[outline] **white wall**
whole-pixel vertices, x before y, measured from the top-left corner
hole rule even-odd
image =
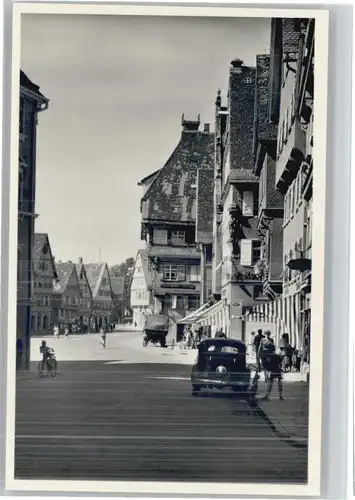
[[[145,279],[143,268],[140,256],[138,255],[135,266],[131,287],[131,306],[132,308],[145,306],[149,306],[150,300],[149,292],[147,286]]]

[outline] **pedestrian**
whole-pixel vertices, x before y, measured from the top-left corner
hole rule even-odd
[[[264,337],[262,329],[259,329],[254,337],[253,343],[254,341],[254,346],[256,354],[256,359],[258,371],[262,370],[261,369],[261,362],[259,352],[260,343]]]
[[[105,329],[102,327],[101,326],[100,333],[100,343],[104,349],[105,347],[106,349],[106,338],[107,334]]]
[[[59,326],[56,324],[54,324],[53,329],[53,338],[55,339],[59,339]]]
[[[265,400],[269,399],[273,386],[274,380],[277,379],[278,385],[278,389],[279,399],[283,401],[283,390],[282,377],[281,362],[281,358],[280,354],[276,352],[274,347],[274,351],[268,354],[267,363],[267,367],[270,373],[267,384],[266,394],[260,399]]]
[[[265,382],[267,379],[267,372],[269,371],[267,367],[268,365],[268,359],[269,355],[275,352],[275,347],[273,339],[271,337],[271,332],[266,330],[264,338],[261,341],[259,347],[258,357],[264,370],[265,376]]]
[[[65,325],[64,330],[64,335],[67,340],[69,337],[69,325]]]
[[[222,328],[220,328],[216,331],[215,336],[215,338],[227,338],[226,334],[223,332]]]

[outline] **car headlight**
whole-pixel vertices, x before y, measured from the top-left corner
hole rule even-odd
[[[216,372],[220,374],[226,374],[227,372],[227,368],[225,366],[221,365],[216,368]]]

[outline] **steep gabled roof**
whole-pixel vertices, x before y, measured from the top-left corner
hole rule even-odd
[[[75,266],[79,281],[80,281],[80,277],[82,273],[84,276],[90,291],[91,296],[92,296],[92,292],[91,288],[87,275],[85,268],[83,263],[76,263]]]
[[[105,263],[91,263],[87,264],[84,264],[84,266],[89,284],[92,292],[92,296],[95,297],[97,295],[105,269],[108,271],[107,264]]]
[[[32,251],[32,258],[33,264],[37,263],[40,259],[45,245],[47,245],[51,258],[52,267],[53,271],[54,277],[57,278],[57,272],[53,257],[49,240],[47,233],[34,233],[34,239]]]
[[[140,249],[137,254],[136,262],[139,256],[140,257],[142,265],[145,281],[148,288],[151,288],[152,284],[152,273],[149,269],[149,264],[148,253],[147,249]]]
[[[138,183],[139,186],[145,185],[147,183],[154,180],[154,176],[155,178],[159,173],[161,169],[159,169],[155,171],[142,179]]]
[[[142,220],[155,220],[187,222],[194,222],[196,217],[196,193],[194,187],[198,168],[213,168],[214,162],[214,134],[209,132],[189,131],[185,129],[182,133],[180,141],[168,160],[158,173],[142,198]]]
[[[74,264],[69,262],[62,263],[62,262],[57,264],[58,281],[54,284],[53,288],[53,292],[57,294],[61,294],[65,292],[69,281],[73,273],[76,273],[76,269]]]

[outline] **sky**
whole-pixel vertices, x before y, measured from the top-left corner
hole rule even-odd
[[[247,65],[255,65],[255,55],[269,53],[270,19],[212,18],[67,15],[47,15],[25,14],[22,20],[21,51],[21,68],[50,101],[48,110],[39,115],[37,153],[36,220],[36,231],[48,233],[55,260],[76,260],[82,256],[88,263],[100,260],[115,265],[134,255],[145,245],[140,239],[140,199],[143,193],[137,183],[143,178],[164,165],[181,136],[181,114],[193,119],[200,113],[202,123],[210,123],[213,129],[214,103],[218,88],[226,95],[230,62],[238,57]]]

